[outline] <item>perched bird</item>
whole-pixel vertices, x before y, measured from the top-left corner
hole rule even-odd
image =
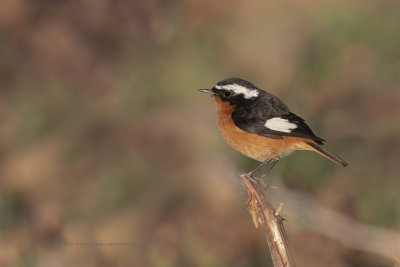
[[[322,146],[325,140],[316,136],[302,118],[291,112],[287,106],[277,97],[257,87],[251,83],[239,78],[229,78],[219,82],[210,89],[199,89],[199,91],[213,95],[217,108],[217,122],[222,135],[231,146],[243,154],[262,163],[247,174],[250,176],[258,169],[268,163],[271,163],[262,176],[263,178],[281,158],[296,150],[311,150],[329,159],[339,165],[344,166],[348,165],[345,161]]]

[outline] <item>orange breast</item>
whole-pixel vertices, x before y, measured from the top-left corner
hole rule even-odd
[[[279,157],[282,157],[289,154],[295,150],[300,150],[309,149],[309,146],[304,143],[306,139],[295,137],[284,137],[281,139],[274,139],[247,132],[237,127],[234,123],[231,116],[235,109],[235,105],[230,105],[230,103],[221,101],[218,96],[213,96],[217,106],[217,122],[221,132],[226,141],[235,149],[245,155],[256,160],[261,161],[268,159]]]

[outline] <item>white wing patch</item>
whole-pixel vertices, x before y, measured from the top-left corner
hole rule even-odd
[[[220,86],[218,85],[215,86],[216,89],[221,89],[230,90],[236,93],[237,94],[243,94],[244,96],[244,98],[248,99],[257,97],[259,94],[260,93],[256,90],[247,88],[237,84],[229,84],[227,85]]]
[[[297,125],[288,121],[287,119],[284,119],[277,117],[273,118],[272,118],[266,121],[265,126],[266,127],[272,130],[277,131],[289,133],[292,132],[290,131],[297,128]]]

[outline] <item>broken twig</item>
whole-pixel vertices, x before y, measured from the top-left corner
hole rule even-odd
[[[246,174],[243,174],[239,176],[243,179],[248,195],[247,203],[255,225],[257,229],[259,224],[262,225],[268,244],[274,267],[290,267],[294,266],[294,263],[289,252],[288,243],[283,225],[283,220],[280,214],[284,204],[282,202],[277,210],[276,210],[267,198],[264,192],[261,181]]]

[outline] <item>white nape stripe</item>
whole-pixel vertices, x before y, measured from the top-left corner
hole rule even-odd
[[[297,128],[297,125],[288,121],[287,119],[284,119],[277,117],[273,118],[272,118],[266,121],[265,126],[266,127],[272,130],[277,131],[289,133],[292,132],[290,131]]]
[[[215,87],[216,89],[220,89],[231,90],[237,94],[243,94],[244,96],[244,98],[248,99],[253,98],[258,96],[259,92],[256,90],[247,88],[237,84],[227,84],[229,85],[225,85],[221,86],[217,85]]]

